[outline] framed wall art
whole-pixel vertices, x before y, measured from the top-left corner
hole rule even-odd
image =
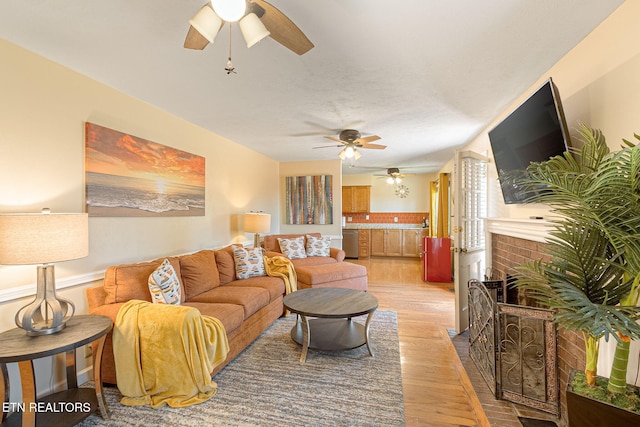
[[[206,158],[88,122],[85,125],[85,137],[86,203],[89,216],[114,216],[118,217],[143,216],[205,216],[205,159]]]
[[[286,177],[286,203],[285,224],[333,224],[332,175],[321,175],[319,176],[292,176]]]

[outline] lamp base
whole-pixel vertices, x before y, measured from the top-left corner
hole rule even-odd
[[[260,247],[260,234],[258,233],[254,233],[254,248],[256,248]]]
[[[74,304],[70,301],[63,298],[57,298],[55,290],[54,266],[48,264],[38,266],[37,281],[37,289],[34,301],[22,308],[16,313],[15,322],[18,327],[24,329],[28,336],[34,336],[54,334],[63,330],[66,326],[66,322],[73,317],[75,310]]]

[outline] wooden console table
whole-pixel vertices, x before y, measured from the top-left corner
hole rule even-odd
[[[106,336],[112,328],[112,322],[108,317],[93,315],[79,315],[68,321],[65,329],[55,334],[38,336],[27,336],[25,330],[17,328],[0,333],[0,402],[3,406],[0,410],[0,427],[16,426],[73,425],[79,422],[99,408],[103,420],[109,417],[108,408],[102,392],[101,367],[102,353]],[[67,389],[37,399],[36,382],[33,360],[58,354],[66,351],[66,371]],[[78,388],[76,365],[76,348],[98,341],[97,353],[93,355],[93,367],[95,388]],[[22,397],[21,402],[9,402],[9,380],[6,367],[6,363],[18,363],[21,381]],[[12,414],[8,415],[6,409],[12,410]]]

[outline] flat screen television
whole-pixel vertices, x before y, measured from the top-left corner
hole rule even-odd
[[[566,123],[558,91],[550,77],[546,82],[508,116],[488,133],[492,149],[505,204],[523,203],[531,194],[522,190],[515,181],[516,177],[523,174],[531,162],[542,162],[567,151],[570,144]]]

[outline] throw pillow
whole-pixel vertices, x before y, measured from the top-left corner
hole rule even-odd
[[[306,235],[306,256],[315,256],[330,257],[330,242],[331,238],[327,236],[325,237],[317,237],[310,235]]]
[[[181,290],[179,280],[175,271],[168,259],[166,259],[149,275],[148,284],[151,295],[152,301],[154,303],[180,305],[181,297]]]
[[[264,251],[261,247],[248,249],[236,245],[232,245],[233,252],[236,272],[236,277],[239,279],[246,279],[251,277],[264,276],[266,275],[264,264]]]
[[[278,240],[281,252],[289,259],[298,259],[307,257],[304,240],[304,235],[293,239],[278,238]]]

